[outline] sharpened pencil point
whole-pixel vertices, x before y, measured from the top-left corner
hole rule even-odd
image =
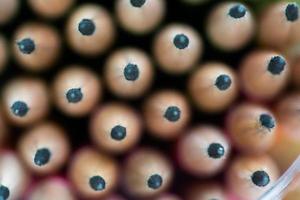
[[[44,148],[40,149],[39,148],[36,152],[35,156],[34,157],[34,162],[37,166],[41,166],[46,165],[49,161],[51,156],[51,152],[48,150],[50,149]]]
[[[163,180],[161,176],[157,174],[153,174],[155,175],[151,175],[149,178],[147,183],[149,188],[153,189],[157,189],[160,188],[163,182]]]
[[[230,7],[229,14],[230,16],[237,19],[240,18],[244,17],[247,11],[246,7],[244,5],[240,4],[239,4],[237,5],[236,5],[231,8]]]
[[[129,65],[128,63],[124,69],[124,76],[126,79],[126,80],[130,81],[134,81],[138,79],[139,77],[139,70],[137,65],[135,64],[133,64],[129,63]]]
[[[69,89],[66,94],[66,97],[69,103],[77,103],[81,101],[83,97],[83,95],[81,91],[81,88],[71,88],[73,89]]]
[[[297,4],[295,3],[291,3],[293,4],[288,4],[285,11],[286,16],[287,20],[293,22],[297,20],[299,16],[299,8]]]
[[[93,32],[94,34],[96,28],[94,22],[92,20],[88,19],[82,19],[78,26],[78,29],[81,34],[85,36],[89,36],[93,35]]]
[[[228,89],[231,85],[232,82],[230,77],[227,75],[221,75],[219,76],[218,76],[216,80],[215,85],[218,89],[223,91]]]
[[[89,183],[91,188],[96,191],[101,191],[105,189],[106,185],[105,180],[100,176],[94,176],[90,178]]]
[[[119,141],[123,140],[126,136],[126,128],[122,126],[119,125],[115,126],[113,129],[112,127],[111,134],[111,138],[113,138],[115,140]]]
[[[189,43],[189,39],[186,35],[182,34],[177,34],[174,38],[173,42],[176,47],[176,48],[180,49],[184,49],[188,47]]]
[[[251,177],[252,182],[257,186],[260,187],[264,187],[268,185],[270,181],[269,175],[264,171],[257,171],[253,173]]]
[[[213,143],[209,145],[208,152],[209,157],[216,159],[223,157],[225,153],[225,149],[224,148],[221,144],[217,143]]]
[[[280,56],[277,56],[273,57],[270,61],[268,65],[268,71],[272,73],[274,75],[280,75],[282,71],[284,71],[286,63],[286,62],[284,58]]]
[[[25,38],[18,42],[17,43],[19,50],[24,54],[31,54],[35,49],[35,44],[33,40],[29,38]]]
[[[130,0],[131,5],[134,7],[140,8],[141,7],[145,4],[146,0]]]
[[[2,185],[0,187],[0,200],[7,200],[9,198],[10,192],[8,188]]]
[[[10,109],[11,109],[12,113],[16,116],[21,117],[23,117],[28,113],[29,109],[26,103],[22,101],[18,101],[14,102]]]
[[[167,120],[171,122],[175,122],[179,120],[180,118],[181,112],[179,108],[175,106],[170,106],[170,108],[169,106],[165,112],[164,116]]]
[[[273,118],[271,118],[273,117],[267,114],[263,114],[261,115],[260,116],[260,122],[262,126],[267,128],[270,129],[274,128],[275,126],[275,122]]]

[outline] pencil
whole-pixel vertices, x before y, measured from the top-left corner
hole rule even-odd
[[[68,177],[77,191],[80,197],[86,199],[97,198],[101,198],[111,193],[115,188],[117,184],[118,176],[119,172],[118,165],[114,159],[89,147],[86,147],[76,152],[70,164],[68,171]]]
[[[101,149],[110,153],[124,153],[128,151],[134,147],[138,142],[141,136],[142,132],[142,123],[140,117],[134,109],[124,104],[120,103],[115,103],[111,102],[100,107],[94,113],[91,117],[90,124],[90,135],[93,142]]]
[[[79,54],[86,56],[95,56],[104,53],[112,44],[115,38],[115,28],[113,22],[109,13],[106,9],[99,5],[93,4],[83,4],[77,8],[71,15],[68,20],[66,26],[66,37],[69,44],[72,49]]]
[[[233,102],[236,98],[238,94],[238,83],[237,78],[234,71],[230,67],[225,64],[220,63],[216,62],[209,62],[199,66],[191,75],[188,82],[188,87],[189,93],[198,108],[206,112],[219,112],[224,110],[228,108]]]
[[[252,52],[245,57],[242,61],[240,67],[240,81],[242,90],[250,97],[256,100],[265,101],[271,100],[277,96],[284,89],[288,82],[290,71],[288,62],[284,56],[275,52],[266,50],[258,50]]]
[[[221,171],[224,167],[226,163],[229,158],[231,148],[228,139],[225,137],[223,132],[217,128],[213,126],[207,125],[203,125],[194,127],[190,130],[179,139],[177,147],[177,151],[178,161],[181,167],[186,171],[195,176],[209,177],[215,175]]]
[[[206,29],[206,33],[212,44],[221,49],[225,51],[235,51],[240,49],[246,46],[250,41],[254,35],[255,31],[255,21],[253,17],[251,12],[246,5],[240,3],[234,2],[225,2],[217,5],[213,8],[208,17],[207,22]]]
[[[281,49],[287,46],[300,40],[299,36],[297,36],[295,30],[300,23],[299,19],[299,6],[297,2],[280,2],[271,4],[268,8],[264,10],[261,17],[259,21],[258,34],[258,38],[261,44],[268,47],[277,49]]]
[[[26,186],[29,184],[30,178],[27,172],[22,163],[18,157],[14,152],[5,150],[1,150],[0,157],[0,174],[1,178],[0,183],[0,198],[4,199],[5,200],[16,199],[20,199],[23,195],[26,189]]]
[[[249,200],[255,200],[259,197],[266,191],[270,188],[277,179],[279,175],[278,169],[275,163],[269,156],[265,155],[261,155],[257,156],[240,156],[234,159],[231,164],[226,174],[228,187],[229,191],[236,195],[238,199]]]
[[[147,98],[143,105],[143,110],[145,121],[146,126],[149,132],[154,136],[158,138],[167,140],[171,140],[179,136],[188,124],[191,116],[190,109],[189,105],[186,99],[180,92],[173,90],[162,90],[153,94]]]
[[[155,58],[158,63],[160,68],[164,71],[170,74],[182,74],[187,72],[192,69],[197,62],[200,58],[203,52],[203,44],[201,36],[197,32],[194,28],[188,25],[184,24],[177,23],[173,23],[168,25],[158,32],[155,37],[153,43],[153,53]]]
[[[116,16],[122,28],[123,28],[131,33],[138,34],[146,34],[154,30],[162,21],[165,15],[166,11],[166,6],[165,0],[116,0],[115,3],[115,10]]]
[[[22,67],[31,71],[40,71],[48,69],[52,67],[56,62],[60,54],[61,40],[57,31],[52,27],[48,25],[40,23],[34,22],[28,22],[21,25],[16,31],[14,35],[14,39],[12,45],[13,49],[13,53],[16,60]]]
[[[102,86],[101,82],[99,78],[93,71],[89,70],[86,66],[76,65],[71,65],[66,67],[55,76],[52,86],[52,89],[54,98],[54,102],[61,111],[66,114],[70,116],[76,117],[80,117],[86,115],[91,112],[102,97]]]
[[[227,131],[230,135],[233,145],[241,151],[245,153],[258,154],[265,152],[269,149],[275,141],[277,124],[277,121],[272,112],[266,108],[262,106],[252,103],[246,102],[240,104],[236,106],[230,111],[226,117],[226,121]]]
[[[159,152],[153,149],[147,148],[142,148],[129,155],[126,161],[124,171],[123,179],[124,186],[127,192],[132,196],[140,199],[143,198],[153,198],[157,195],[166,190],[170,185],[172,181],[173,173],[173,169],[171,164],[168,159]]]
[[[2,95],[3,105],[4,111],[9,122],[16,125],[22,126],[26,126],[31,125],[45,118],[48,113],[49,109],[49,99],[47,87],[43,81],[35,78],[24,77],[20,77],[9,81],[5,86],[3,90]]]
[[[107,86],[113,94],[119,97],[131,99],[140,97],[146,93],[152,84],[154,73],[153,66],[151,61],[148,55],[142,50],[131,47],[127,47],[114,51],[108,58],[105,64],[104,75]]]
[[[49,177],[36,183],[32,189],[31,189],[27,198],[25,199],[30,200],[42,200],[40,199],[47,200],[53,200],[57,199],[68,200],[74,200],[76,199],[74,194],[69,184],[66,180],[61,177]]]
[[[25,133],[20,139],[18,145],[18,149],[20,156],[28,168],[34,173],[41,175],[45,175],[52,174],[56,172],[64,166],[68,159],[70,151],[70,145],[68,140],[63,129],[58,125],[52,122],[43,122],[33,127],[27,131]]]
[[[76,1],[72,0],[62,0],[64,1],[56,0],[49,0],[45,1],[41,0],[29,0],[28,2],[32,10],[39,15],[43,17],[51,19],[55,19],[63,16],[71,7],[74,3]]]

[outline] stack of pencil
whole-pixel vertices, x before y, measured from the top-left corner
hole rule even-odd
[[[225,1],[202,0],[116,0],[112,1],[82,0],[0,0],[0,184],[0,200],[211,200],[300,200],[300,164],[296,163],[284,174],[300,154],[300,35],[299,2],[280,0]]]

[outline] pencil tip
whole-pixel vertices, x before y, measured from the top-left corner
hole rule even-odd
[[[89,183],[91,188],[96,191],[101,191],[105,189],[106,185],[105,180],[100,176],[94,176],[90,178]]]
[[[230,7],[229,14],[230,16],[237,19],[240,18],[244,17],[246,13],[247,10],[245,6],[241,4],[238,4],[236,5],[231,8]]]
[[[83,95],[81,91],[81,88],[71,88],[73,89],[69,89],[66,94],[67,101],[70,103],[77,103],[81,101],[83,97]]]
[[[16,116],[21,117],[23,117],[28,113],[29,109],[26,103],[22,101],[18,101],[14,102],[10,109],[11,109],[12,113]]]
[[[131,5],[134,7],[138,7],[139,8],[143,6],[145,4],[146,0],[130,0]]]
[[[268,129],[271,129],[275,127],[275,122],[273,118],[268,114],[261,114],[259,119],[262,126]]]
[[[174,37],[173,42],[176,48],[180,49],[184,49],[188,47],[189,43],[189,39],[186,35],[182,34],[178,34]]]
[[[83,35],[85,36],[89,36],[93,34],[94,33],[96,28],[94,22],[92,20],[88,19],[82,19],[79,24],[78,27],[79,32]]]
[[[7,200],[10,194],[10,192],[8,188],[2,185],[0,187],[0,200]]]
[[[256,171],[252,174],[251,178],[252,182],[257,186],[260,187],[264,187],[269,184],[270,180],[269,175],[264,171]]]
[[[149,188],[153,189],[157,189],[160,188],[163,182],[163,180],[161,176],[157,174],[153,174],[155,175],[151,175],[148,180],[147,183]]]
[[[284,58],[280,56],[276,56],[272,58],[271,59],[268,65],[268,71],[272,73],[273,75],[277,75],[282,74],[280,73],[284,70],[286,63],[286,62]]]
[[[112,139],[120,141],[123,140],[126,136],[126,128],[120,125],[115,126],[113,129],[112,127],[111,134],[111,138],[114,138]]]
[[[222,90],[227,90],[231,85],[232,82],[230,77],[228,75],[222,74],[223,75],[219,75],[216,80],[215,83],[215,85],[218,89],[224,91]]]
[[[38,149],[35,154],[34,159],[34,163],[38,166],[42,166],[48,163],[50,159],[51,155],[51,151],[50,153],[49,149],[45,148],[40,148],[42,149]]]
[[[208,149],[208,153],[209,157],[216,159],[223,157],[225,153],[225,149],[224,148],[221,144],[217,143],[213,143],[209,145]]]
[[[179,120],[181,115],[181,113],[180,109],[176,106],[169,106],[165,112],[164,116],[167,120],[171,122],[175,122]]]
[[[17,42],[18,47],[20,51],[24,54],[31,54],[35,49],[35,44],[33,40],[29,38],[24,38],[26,39],[22,39],[22,40]]]
[[[139,69],[137,65],[135,64],[129,63],[129,65],[128,63],[124,69],[124,73],[123,71],[125,79],[129,81],[134,81],[138,79],[139,75]]]
[[[293,22],[297,20],[299,15],[299,9],[297,3],[291,3],[287,5],[285,12],[287,20]]]

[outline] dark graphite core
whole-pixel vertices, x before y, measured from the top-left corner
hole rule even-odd
[[[66,94],[66,97],[69,103],[77,103],[81,101],[83,97],[83,95],[81,89],[82,88],[71,88],[73,89],[69,89]]]
[[[35,49],[35,44],[33,40],[29,38],[25,38],[18,42],[17,43],[19,50],[24,54],[31,54]]]
[[[124,73],[123,71],[125,79],[129,81],[134,81],[138,79],[139,75],[139,70],[137,65],[135,64],[129,63],[129,65],[128,63],[124,69]]]
[[[264,171],[257,171],[253,173],[251,177],[252,182],[257,186],[260,187],[264,187],[269,184],[270,180],[269,175]]]
[[[93,35],[93,32],[94,34],[96,28],[94,22],[92,20],[88,19],[82,19],[78,26],[78,29],[81,34],[85,36],[89,36]]]
[[[131,5],[134,7],[140,8],[141,7],[145,4],[146,0],[130,0]]]
[[[274,75],[280,75],[284,69],[286,64],[286,62],[284,58],[280,56],[275,56],[273,57],[272,57],[268,65],[268,71]]]
[[[224,148],[221,144],[217,143],[213,143],[209,145],[208,152],[209,157],[216,159],[223,157],[225,153],[225,149]]]
[[[299,8],[297,4],[295,3],[290,3],[292,4],[288,4],[285,11],[285,14],[288,21],[293,22],[297,20],[298,20],[299,14]]]
[[[51,153],[48,148],[42,148],[37,150],[34,158],[34,162],[37,166],[41,166],[45,165],[49,162],[51,155]]]
[[[120,141],[123,140],[126,136],[126,128],[120,125],[115,126],[113,129],[112,127],[111,134],[111,138],[114,138],[112,139]]]
[[[163,182],[163,180],[161,176],[157,174],[153,174],[155,175],[151,175],[148,180],[147,183],[149,188],[153,189],[157,189],[160,188]]]
[[[241,4],[238,4],[236,5],[231,8],[230,7],[229,14],[230,16],[237,19],[240,18],[244,17],[247,11],[246,7],[245,6]]]
[[[223,75],[218,76],[215,82],[215,85],[218,89],[223,91],[226,90],[230,87],[232,82],[230,77],[227,75],[223,74]]]
[[[186,35],[182,34],[177,34],[174,38],[173,42],[176,48],[181,49],[181,50],[187,48],[189,44],[189,39]]]
[[[29,109],[29,108],[25,102],[21,101],[17,101],[15,102],[14,102],[12,106],[10,108],[12,112],[15,116],[22,117],[23,117],[28,113]]]
[[[179,120],[181,115],[181,113],[180,109],[176,106],[171,106],[167,108],[165,112],[164,116],[167,120],[171,122],[175,122]]]
[[[7,200],[9,197],[10,193],[9,189],[5,186],[1,185],[0,188],[0,200]]]
[[[271,129],[275,127],[275,121],[272,116],[271,116],[268,114],[261,114],[259,119],[262,126],[268,129]]]
[[[106,185],[105,180],[100,176],[94,176],[90,178],[89,183],[91,188],[96,191],[101,191],[105,189]]]

